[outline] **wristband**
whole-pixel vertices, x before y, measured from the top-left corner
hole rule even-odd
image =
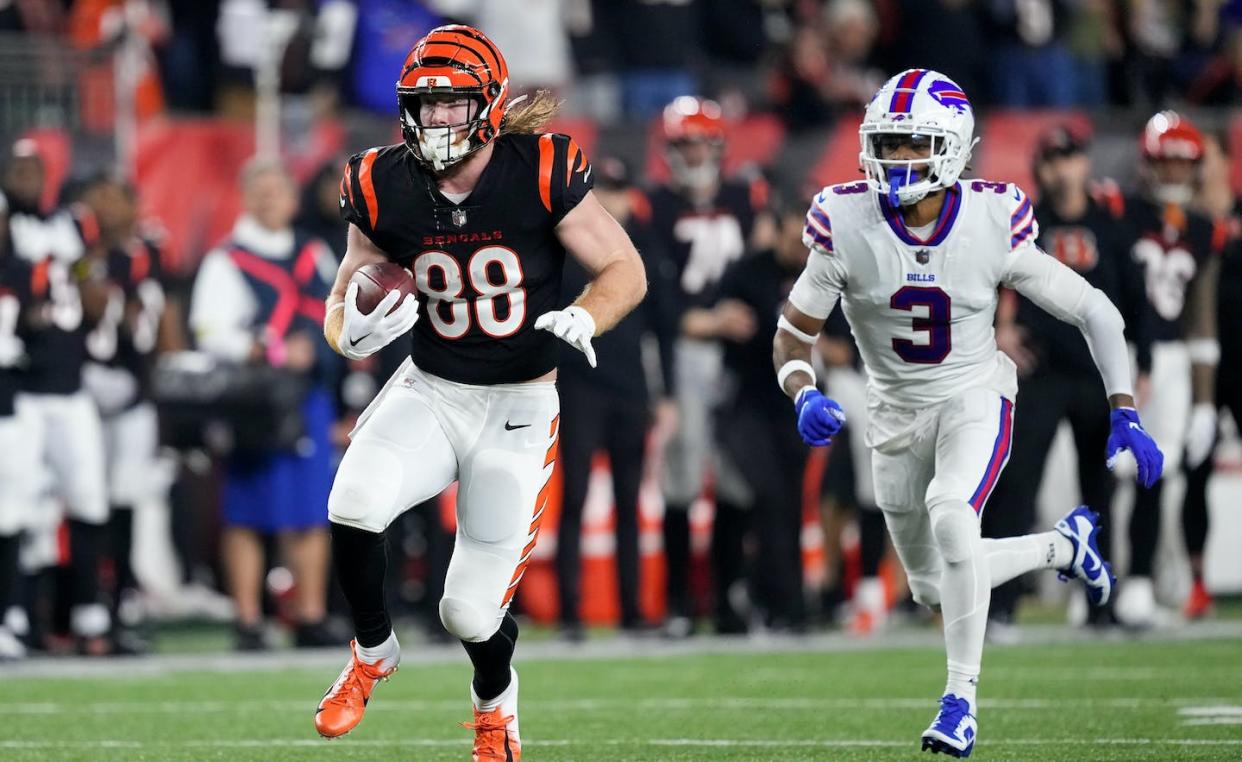
[[[791,374],[795,372],[804,372],[810,376],[812,385],[816,384],[816,376],[813,367],[806,360],[795,359],[787,362],[777,371],[777,379],[779,387],[784,390],[786,381]]]
[[[1187,341],[1187,346],[1189,358],[1193,364],[1208,365],[1214,365],[1218,364],[1221,352],[1219,343],[1216,339],[1208,338],[1200,338]]]

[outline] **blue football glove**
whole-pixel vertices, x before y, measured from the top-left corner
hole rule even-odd
[[[1142,427],[1136,411],[1130,407],[1111,410],[1110,419],[1111,431],[1107,444],[1107,463],[1110,470],[1114,467],[1118,454],[1124,450],[1130,450],[1137,464],[1137,482],[1147,489],[1161,479],[1164,457],[1154,441]]]
[[[831,437],[840,431],[845,423],[845,415],[839,404],[813,388],[806,388],[798,394],[794,402],[798,420],[797,428],[804,442],[812,446],[824,446],[831,443]]]

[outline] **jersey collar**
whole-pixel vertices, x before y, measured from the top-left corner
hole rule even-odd
[[[930,236],[924,241],[908,229],[901,215],[900,209],[891,205],[883,194],[876,194],[883,216],[893,233],[903,242],[912,246],[936,246],[943,242],[951,231],[960,210],[962,202],[960,183],[956,183],[945,192],[945,199],[936,224]]]

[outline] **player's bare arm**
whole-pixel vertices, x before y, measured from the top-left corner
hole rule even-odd
[[[354,273],[365,265],[387,261],[386,255],[356,226],[351,223],[348,228],[346,253],[339,266],[333,286],[326,301],[327,309],[324,324],[324,335],[330,347],[335,351],[342,354],[339,343],[342,332],[344,317],[345,299],[349,283]]]
[[[806,315],[791,304],[786,303],[782,311],[782,321],[774,338],[773,355],[774,365],[778,373],[787,366],[791,368],[784,379],[781,388],[788,397],[794,399],[802,389],[815,384],[814,376],[808,370],[789,364],[796,362],[806,363],[807,369],[811,367],[811,358],[816,339],[826,321]]]
[[[573,303],[589,312],[594,321],[597,335],[609,330],[643,300],[647,289],[646,273],[642,260],[625,231],[599,203],[593,192],[589,192],[556,228],[557,236],[570,254],[592,275],[592,282]]]
[[[1184,321],[1188,352],[1190,356],[1193,406],[1187,432],[1186,454],[1189,465],[1196,466],[1209,456],[1216,437],[1218,424],[1215,401],[1215,384],[1216,370],[1220,357],[1220,347],[1217,331],[1217,297],[1221,260],[1219,256],[1210,256],[1204,261],[1201,271],[1188,290]]]
[[[567,309],[545,313],[536,320],[534,328],[549,331],[584,353],[593,368],[596,364],[595,353],[590,340],[613,327],[643,299],[647,289],[646,272],[640,256],[624,230],[600,204],[592,192],[588,192],[583,199],[556,227],[556,235],[564,247],[592,275],[592,280],[580,296]]]

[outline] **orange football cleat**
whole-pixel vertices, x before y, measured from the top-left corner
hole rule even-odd
[[[1188,620],[1195,620],[1205,618],[1211,615],[1214,610],[1214,600],[1211,594],[1206,588],[1202,581],[1196,581],[1186,602],[1183,613]]]
[[[315,725],[320,735],[326,738],[335,738],[350,732],[362,719],[372,691],[380,680],[386,680],[398,667],[382,670],[376,665],[366,664],[358,659],[356,651],[356,641],[351,641],[351,658],[339,677],[324,695],[316,710]]]
[[[516,716],[502,714],[502,708],[498,708],[490,712],[484,712],[474,709],[474,723],[462,723],[464,727],[475,730],[475,739],[472,758],[473,762],[520,762],[521,754],[520,738],[516,730]]]

